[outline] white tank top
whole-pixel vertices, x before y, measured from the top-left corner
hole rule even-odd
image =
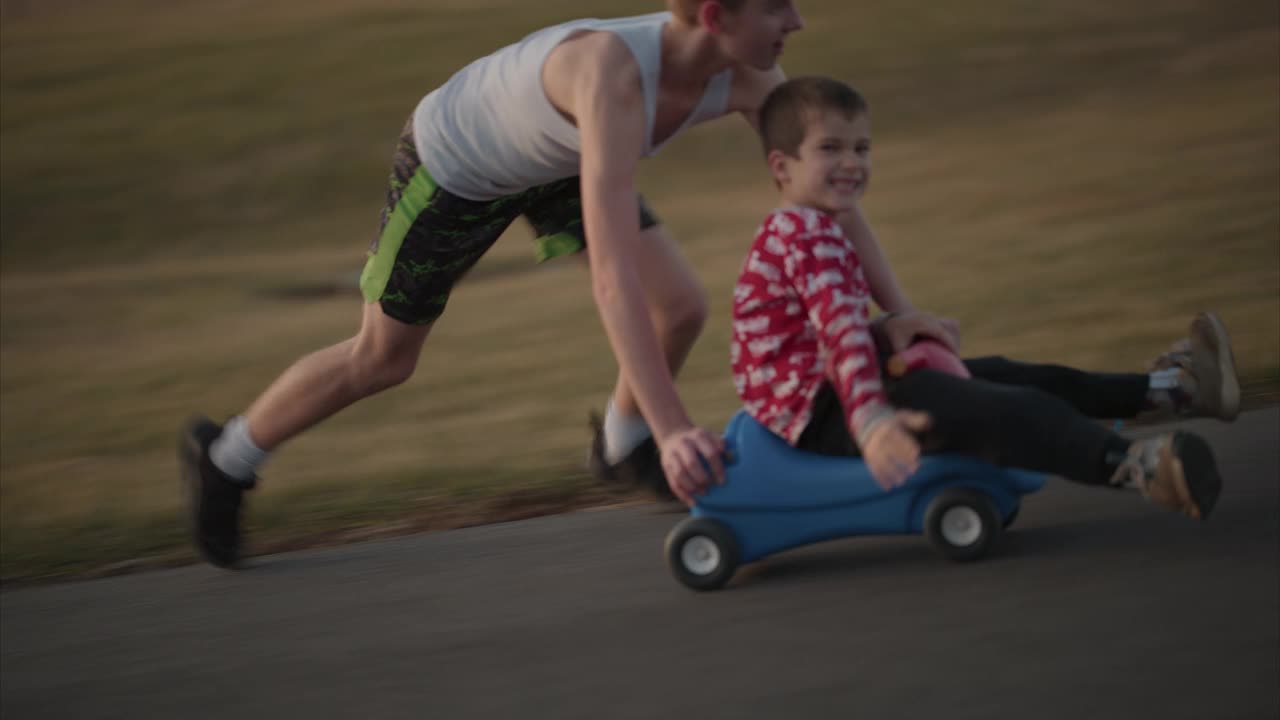
[[[536,31],[517,42],[471,63],[421,100],[414,114],[414,133],[420,159],[436,182],[451,193],[472,200],[488,200],[579,174],[580,140],[578,129],[555,109],[543,91],[541,72],[548,54],[572,32],[583,30],[609,31],[617,35],[632,52],[641,72],[645,114],[644,156],[650,156],[662,147],[652,145],[661,63],[661,31],[672,15],[668,11],[641,16],[610,19],[580,19]],[[712,77],[694,110],[672,137],[693,125],[725,115],[733,70],[725,70]]]

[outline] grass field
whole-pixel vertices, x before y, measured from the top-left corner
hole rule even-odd
[[[533,29],[583,12],[574,2],[325,0],[303,3],[5,0],[0,7],[0,570],[6,580],[67,573],[145,557],[177,562],[187,558],[173,449],[180,420],[196,409],[220,418],[238,411],[297,356],[353,334],[361,310],[353,282],[375,225],[395,136],[417,99],[466,61]],[[960,319],[968,354],[999,353],[1101,369],[1136,369],[1180,335],[1196,309],[1216,308],[1232,328],[1239,362],[1252,383],[1273,386],[1280,378],[1280,22],[1274,0],[1123,2],[1096,0],[987,0],[955,6],[921,0],[800,2],[809,26],[790,42],[784,64],[790,74],[833,73],[863,89],[873,105],[876,174],[865,206],[898,273],[917,304]],[[255,549],[282,547],[372,526],[438,527],[607,499],[581,476],[588,409],[601,407],[616,371],[595,315],[584,271],[573,261],[534,266],[526,227],[516,226],[459,289],[408,386],[359,404],[284,448],[268,465],[250,515]],[[736,407],[727,367],[728,299],[745,246],[774,198],[746,124],[725,119],[682,137],[645,167],[641,186],[702,275],[713,299],[713,319],[681,379],[681,391],[700,423],[718,427]],[[600,2],[599,16],[648,11],[658,2]]]

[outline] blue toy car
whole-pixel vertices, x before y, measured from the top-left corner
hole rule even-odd
[[[724,438],[729,452],[724,485],[715,486],[696,501],[690,515],[668,533],[665,552],[670,569],[680,582],[695,590],[715,590],[728,583],[738,566],[796,546],[855,535],[924,533],[937,549],[954,561],[979,559],[1017,515],[1022,496],[1039,490],[1047,481],[1043,474],[1000,468],[970,457],[954,455],[923,456],[918,470],[901,487],[886,492],[876,484],[862,459],[821,456],[796,450],[741,410],[729,421]]]

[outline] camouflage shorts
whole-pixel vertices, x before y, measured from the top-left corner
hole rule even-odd
[[[585,246],[579,179],[572,177],[485,202],[463,199],[438,186],[420,161],[409,120],[395,150],[385,208],[361,278],[361,289],[366,302],[379,302],[385,315],[409,324],[426,324],[435,321],[443,312],[452,288],[475,264],[517,217],[524,216],[535,231],[535,253],[538,261],[581,251]],[[640,228],[648,228],[659,223],[640,198]]]

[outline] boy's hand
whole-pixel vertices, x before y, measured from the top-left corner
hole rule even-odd
[[[906,349],[919,337],[926,337],[936,340],[946,346],[954,353],[959,353],[959,326],[955,320],[940,318],[918,311],[911,311],[893,316],[885,322],[883,330],[894,352]]]
[[[915,435],[928,429],[932,419],[927,413],[907,410],[897,410],[893,417],[882,422],[873,429],[863,450],[863,456],[876,482],[886,491],[902,485],[908,477],[919,468],[920,447]]]
[[[670,488],[681,501],[691,506],[695,496],[703,494],[713,482],[720,484],[724,482],[724,471],[722,459],[725,449],[723,438],[701,427],[691,427],[671,433],[660,441],[661,463]]]

